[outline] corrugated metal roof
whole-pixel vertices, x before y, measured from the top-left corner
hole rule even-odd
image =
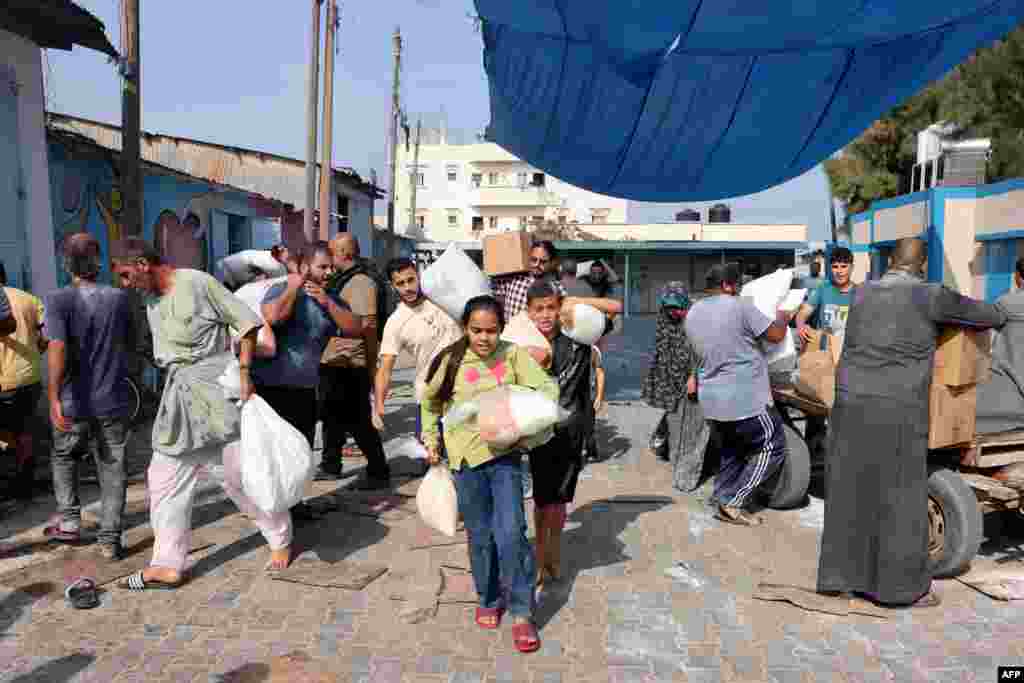
[[[217,183],[223,183],[262,195],[275,198],[302,209],[305,202],[305,162],[275,154],[174,136],[150,133],[143,131],[141,153],[145,160]],[[121,130],[118,126],[57,113],[48,113],[48,126],[62,130],[69,130],[92,139],[99,145],[114,150],[121,150]],[[354,170],[334,168],[334,180],[350,190],[378,198],[383,196],[382,191],[371,183],[364,181]]]
[[[294,207],[288,203],[228,184],[215,182],[210,179],[189,174],[176,169],[146,160],[142,160],[142,167],[144,171],[153,175],[159,175],[172,176],[186,181],[207,184],[218,190],[234,192],[292,211]],[[119,155],[119,150],[115,150],[103,145],[88,137],[71,131],[48,128],[47,133],[48,141],[53,141],[75,149],[88,148],[115,157]]]

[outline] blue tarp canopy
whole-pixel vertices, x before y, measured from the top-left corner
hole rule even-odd
[[[483,25],[484,65],[490,82],[491,120],[486,137],[534,165],[565,181],[599,193],[643,201],[682,201],[718,199],[754,193],[804,173],[854,138],[882,114],[945,73],[977,49],[1007,34],[1024,20],[1023,0],[475,0]]]

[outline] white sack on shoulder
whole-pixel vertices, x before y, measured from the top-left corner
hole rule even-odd
[[[287,511],[302,500],[306,485],[312,478],[319,463],[304,435],[280,416],[259,396],[255,395],[246,402],[241,411],[241,440],[244,457],[242,463],[242,489],[258,508],[268,513]]]
[[[781,269],[747,283],[741,290],[741,296],[751,298],[758,309],[772,320],[776,319],[777,311],[791,289],[793,278],[793,269]]]
[[[251,280],[250,266],[258,268],[270,277],[287,276],[287,271],[285,266],[273,258],[270,251],[260,250],[244,250],[223,258],[218,263],[224,275],[224,279],[233,287],[239,287]]]
[[[417,508],[422,519],[428,526],[450,537],[455,535],[457,526],[458,514],[457,494],[453,478],[447,465],[439,464],[431,467],[423,479],[417,492],[416,498]]]
[[[488,279],[475,263],[460,249],[453,242],[440,257],[423,272],[420,281],[423,294],[457,321],[461,320],[467,302],[474,297],[491,293]]]
[[[524,311],[513,317],[506,326],[501,336],[502,340],[524,347],[535,347],[544,349],[550,353],[552,349],[548,341]]]
[[[567,336],[577,342],[589,346],[596,344],[603,334],[606,326],[606,315],[594,307],[587,304],[577,303],[570,306],[564,306],[561,312],[562,332]]]

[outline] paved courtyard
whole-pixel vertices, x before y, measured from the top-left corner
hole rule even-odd
[[[586,469],[565,531],[564,580],[539,595],[538,614],[543,650],[525,657],[514,652],[509,625],[488,633],[473,626],[466,545],[444,545],[418,521],[412,499],[418,480],[404,477],[391,496],[362,496],[345,490],[362,468],[362,460],[346,460],[346,480],[311,484],[310,493],[326,516],[299,528],[296,541],[304,562],[333,564],[346,576],[380,567],[388,570],[361,590],[316,586],[271,579],[261,571],[268,552],[257,532],[216,489],[207,490],[195,515],[194,563],[188,585],[171,592],[127,593],[106,583],[99,609],[71,610],[61,596],[63,577],[98,569],[88,549],[55,548],[42,541],[42,525],[52,511],[52,500],[43,497],[0,522],[0,681],[335,681],[567,682],[770,681],[995,681],[997,665],[1024,664],[1024,604],[998,602],[954,580],[938,583],[943,605],[937,609],[840,616],[753,598],[760,582],[813,588],[823,510],[820,499],[800,510],[767,513],[767,525],[753,530],[716,523],[706,505],[707,487],[688,495],[671,490],[669,468],[644,452],[658,414],[635,401],[653,337],[651,321],[636,321],[615,341],[608,359],[612,404],[600,431],[605,460]],[[147,438],[137,439],[129,507],[131,563],[148,556],[150,539],[143,479]],[[1021,562],[1024,523],[991,518],[979,565]],[[408,382],[397,386],[388,417],[388,446],[398,471],[413,471],[412,463],[397,453],[414,420]],[[296,669],[271,665],[278,656],[299,650],[325,678],[299,678]]]

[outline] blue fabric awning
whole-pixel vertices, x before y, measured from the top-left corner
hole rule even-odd
[[[474,0],[483,22],[484,64],[490,83],[491,121],[486,137],[557,178],[599,193],[643,201],[695,201],[740,196],[766,189],[807,171],[858,135],[882,114],[965,59],[973,51],[1007,34],[1024,20],[1024,0],[649,0],[640,3],[621,0]]]

